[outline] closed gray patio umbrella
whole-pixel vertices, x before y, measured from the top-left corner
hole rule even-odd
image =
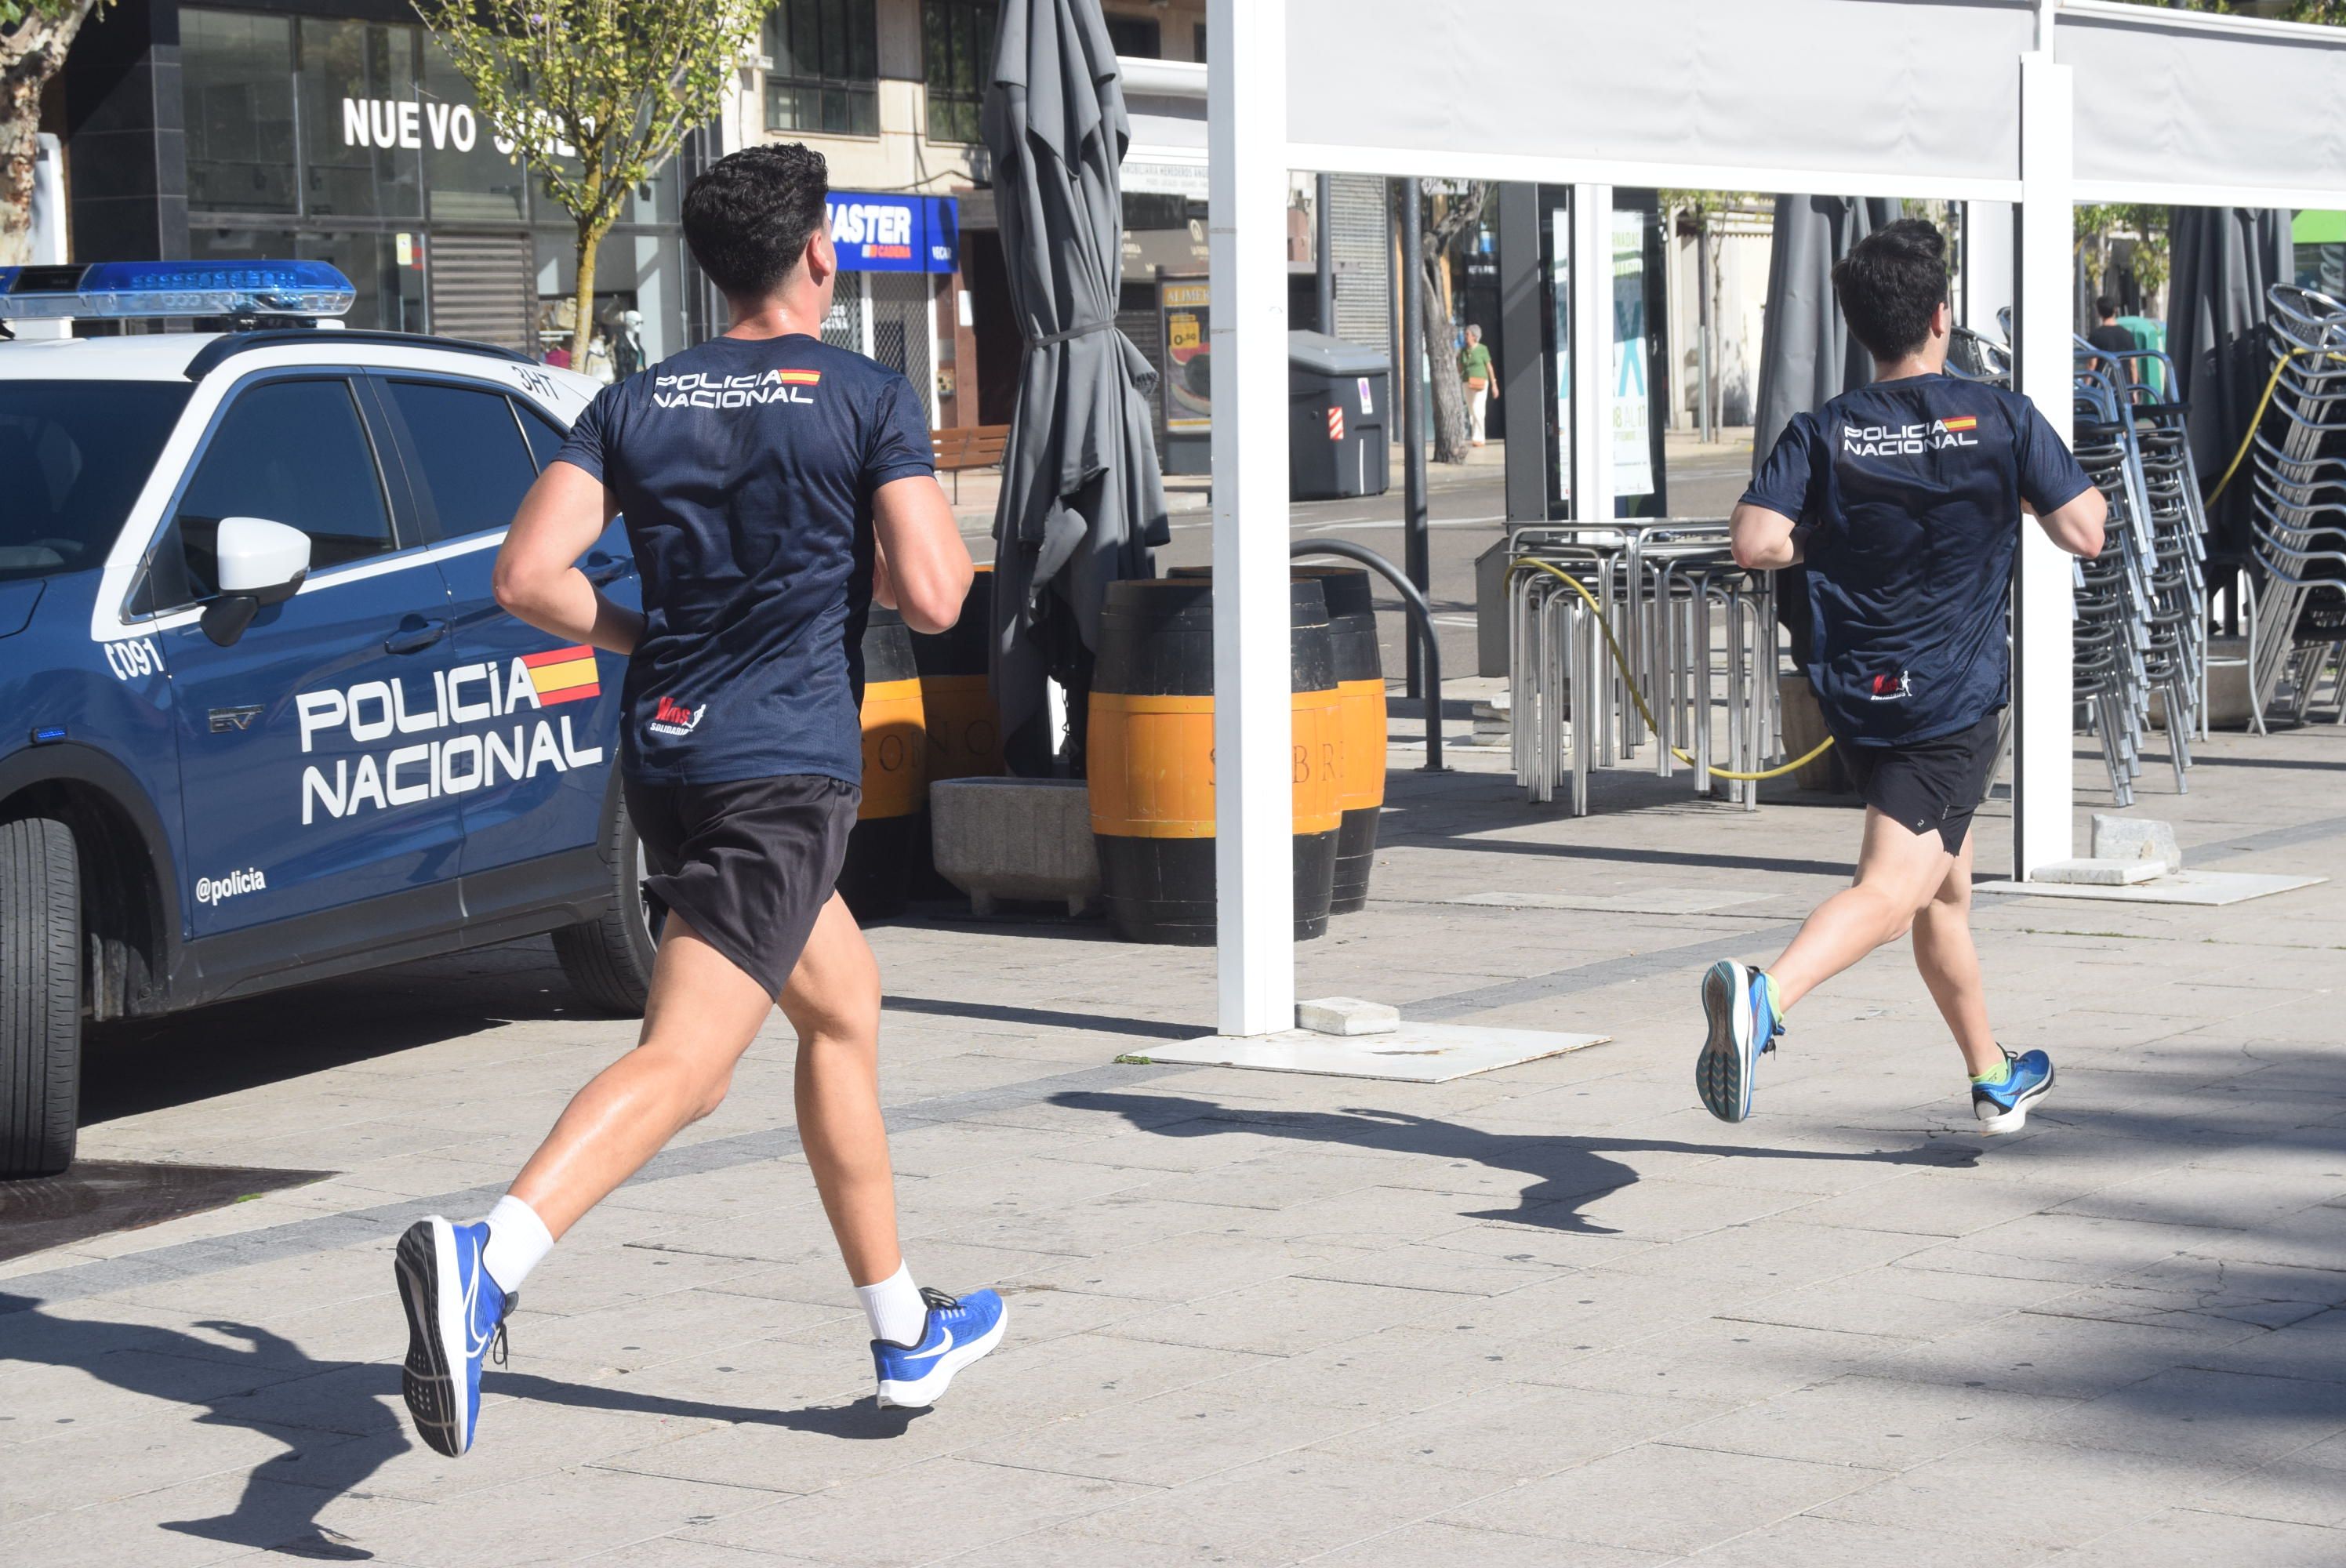
[[[1005,0],[981,128],[994,166],[994,193],[1012,299],[1025,344],[994,528],[996,561],[990,666],[1007,759],[1015,772],[1049,771],[1044,681],[1055,675],[1071,687],[1071,714],[1078,726],[1107,585],[1155,574],[1149,549],[1169,539],[1148,399],[1157,382],[1154,369],[1114,325],[1121,281],[1121,161],[1130,137],[1119,71],[1097,0]]]
[[[1897,203],[1882,199],[1782,193],[1776,197],[1754,425],[1754,472],[1796,414],[1818,410],[1832,397],[1872,380],[1872,356],[1849,332],[1832,291],[1831,269],[1864,238],[1894,219]],[[1811,632],[1805,569],[1796,566],[1777,571],[1778,617],[1789,634],[1795,665],[1806,668]]]
[[[2269,312],[2266,293],[2272,284],[2295,280],[2289,211],[2177,207],[2170,215],[2172,265],[2168,303],[2168,351],[2178,373],[2194,463],[2205,485],[2212,486],[2226,471],[2249,428],[2272,363],[2261,331]],[[2208,525],[2218,555],[2238,558],[2246,549],[2253,487],[2243,480],[2229,486],[2209,512]]]

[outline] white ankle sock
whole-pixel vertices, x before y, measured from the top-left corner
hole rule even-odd
[[[904,1345],[917,1345],[925,1334],[928,1308],[905,1264],[901,1265],[892,1276],[874,1285],[854,1287],[869,1320],[872,1338]]]
[[[518,1290],[526,1276],[549,1254],[555,1240],[536,1213],[525,1202],[509,1194],[501,1197],[484,1218],[490,1233],[483,1252],[483,1265],[500,1289],[510,1295]]]

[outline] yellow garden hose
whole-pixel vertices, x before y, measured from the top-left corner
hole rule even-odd
[[[2222,494],[2240,467],[2251,447],[2263,418],[2270,406],[2283,370],[2291,359],[2319,353],[2335,359],[2346,360],[2346,351],[2294,346],[2276,359],[2256,411],[2249,423],[2239,447],[2217,484],[2206,498],[2206,504],[2211,505]]]
[[[1532,557],[1520,557],[1512,563],[1513,569],[1535,568],[1550,574],[1572,587],[1587,605],[1611,651],[1614,659],[1646,725],[1658,738],[1661,729],[1646,698],[1632,677],[1629,662],[1598,602],[1580,581],[1550,563]],[[1711,766],[1707,769],[1710,776],[1733,781],[1760,781],[1790,774],[1818,758],[1834,744],[1830,737],[1801,758],[1774,769],[1757,772],[1736,771]],[[1688,767],[1700,766],[1696,758],[1674,744],[1668,748]]]

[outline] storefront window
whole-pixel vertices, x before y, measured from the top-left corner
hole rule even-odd
[[[425,331],[425,247],[421,233],[342,232],[305,232],[280,228],[199,225],[190,229],[190,259],[229,260],[286,257],[329,261],[352,281],[355,299],[342,322],[353,328]]]
[[[769,129],[870,137],[877,136],[877,47],[872,0],[782,0],[767,16],[763,48],[771,62],[766,76],[766,122]]]
[[[576,345],[574,296],[576,278],[575,241],[566,234],[546,230],[536,234],[538,311],[536,331],[543,351],[568,355],[570,367],[607,382],[614,381],[679,350],[684,290],[682,246],[678,236],[621,232],[607,235],[597,248],[593,321],[582,350]]]
[[[927,88],[927,134],[932,140],[973,143],[980,139],[980,111],[988,77],[998,11],[996,0],[923,0],[924,74]]]
[[[194,209],[285,212],[295,210],[292,23],[289,19],[189,9],[181,19],[189,204]]]
[[[428,131],[415,78],[416,28],[304,17],[300,21],[302,138],[306,167],[306,210],[312,215],[420,216],[422,164]]]
[[[521,166],[495,147],[495,131],[478,112],[471,87],[437,45],[427,37],[422,44],[423,152],[432,218],[462,222],[511,221],[525,216],[528,177]]]

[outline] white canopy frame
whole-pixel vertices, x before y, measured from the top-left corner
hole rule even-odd
[[[2066,442],[2072,431],[2072,203],[2082,200],[2346,209],[2346,31],[2159,10],[2102,0],[1209,0],[1212,351],[1219,1031],[1231,1035],[1289,1029],[1295,1003],[1290,807],[1285,214],[1288,170],[1475,178],[1574,186],[1575,249],[1582,256],[1607,255],[1611,186],[1766,189],[2015,204],[2015,380]],[[2025,531],[2015,592],[2014,877],[2074,854],[2070,562],[2034,528]],[[1594,515],[1610,514],[1603,375],[1575,374],[1576,494]],[[1572,311],[1575,365],[1609,365],[1611,311]]]

